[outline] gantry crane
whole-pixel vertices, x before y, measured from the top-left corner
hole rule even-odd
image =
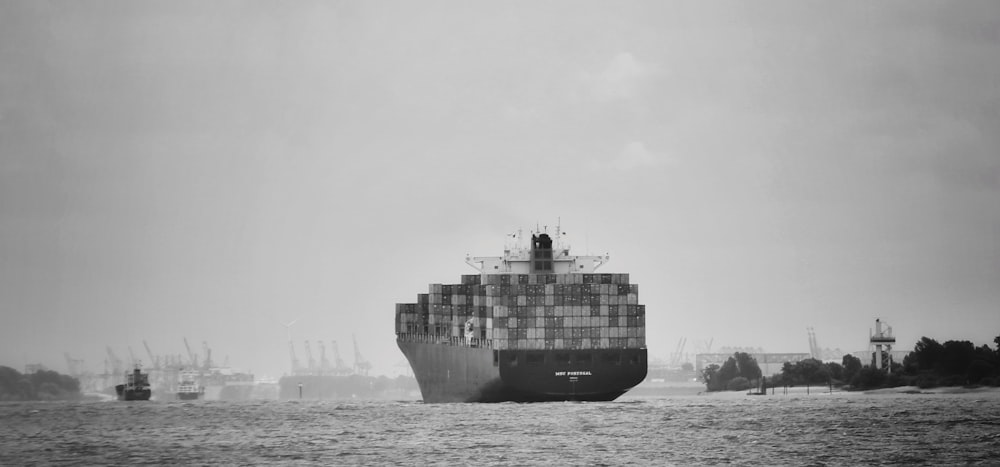
[[[291,361],[291,374],[295,375],[301,373],[301,370],[299,362],[295,353],[294,346],[291,336],[290,331],[290,327],[297,322],[297,318],[287,323],[281,323],[286,327],[286,331],[288,340],[289,350]]]
[[[152,364],[153,368],[159,370],[161,366],[161,362],[159,358],[155,357],[147,343],[146,340],[143,340],[143,344],[148,356],[150,359],[150,363]]]
[[[124,371],[123,362],[117,357],[109,346],[107,346],[106,349],[109,360],[110,367],[109,371],[114,374],[119,374]]]
[[[337,341],[333,339],[332,344],[332,351],[334,359],[334,368],[333,373],[339,375],[348,374],[352,371],[344,362],[340,355]]]
[[[130,365],[133,367],[138,366],[140,363],[139,359],[137,359],[131,347],[132,346],[127,346],[130,358]]]
[[[197,356],[191,349],[187,339],[184,336],[183,340],[189,357],[190,366],[193,368],[197,368],[198,364],[197,363]]]
[[[680,366],[681,361],[683,357],[683,351],[686,345],[686,337],[682,337],[678,343],[676,349],[672,355],[671,354],[670,365],[672,367],[676,367]]]
[[[207,341],[203,341],[203,349],[205,357],[204,356],[203,364],[204,370],[208,371],[214,365],[211,358],[211,350],[208,345]]]
[[[822,360],[823,357],[822,352],[818,345],[813,327],[807,327],[807,335],[808,335],[811,358],[816,359]]]
[[[371,364],[363,358],[361,354],[357,343],[356,336],[352,333],[352,337],[354,345],[354,351],[355,361],[354,368],[355,372],[362,375],[367,376],[368,371],[371,367]]]
[[[323,375],[331,373],[330,363],[326,356],[326,350],[322,340],[318,340],[317,343],[320,353],[320,359],[319,374]]]
[[[308,374],[315,374],[316,368],[316,363],[313,357],[310,346],[308,340],[304,341],[304,346],[307,358],[308,368]]]

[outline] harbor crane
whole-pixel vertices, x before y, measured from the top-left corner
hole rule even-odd
[[[807,333],[808,335],[811,358],[815,359],[822,360],[823,356],[823,352],[818,345],[814,329],[811,327],[807,327]]]
[[[131,347],[132,346],[128,346],[128,350],[130,358],[130,363],[133,367],[139,364],[139,361],[136,357]]]
[[[192,351],[187,339],[184,336],[183,340],[189,357],[190,364],[192,368],[196,368],[198,366],[197,361],[197,355]]]
[[[287,323],[280,323],[285,326],[287,335],[290,355],[291,361],[291,374],[295,375],[301,372],[300,364],[295,353],[294,346],[291,336],[290,331],[291,326],[296,323],[298,318]]]
[[[151,363],[153,366],[153,368],[159,370],[161,366],[160,358],[155,357],[148,344],[144,339],[143,344]]]
[[[347,366],[343,360],[340,355],[337,341],[333,339],[332,344],[332,352],[334,359],[334,374],[341,375],[345,374],[349,374],[351,370]]]
[[[308,367],[307,367],[309,374],[315,374],[316,367],[316,363],[310,348],[309,342],[307,339],[304,343],[305,350],[307,358]]]
[[[322,340],[318,340],[317,343],[320,353],[320,365],[319,370],[320,374],[324,375],[329,373],[331,369],[330,367],[330,363],[326,356],[326,350]]]
[[[203,366],[206,371],[211,369],[214,365],[211,358],[211,350],[208,345],[207,341],[203,341],[203,349],[205,357],[204,356]]]
[[[106,368],[113,374],[121,374],[124,370],[123,363],[114,353],[110,346],[106,346],[106,351],[109,358],[108,363],[110,365],[110,369]]]
[[[678,343],[676,349],[672,355],[671,354],[670,365],[672,367],[679,367],[683,356],[683,351],[686,345],[686,337],[682,337]]]
[[[354,369],[356,373],[366,376],[368,375],[368,371],[371,367],[371,364],[363,358],[361,354],[357,342],[356,337],[353,333],[352,336],[354,347],[354,352],[355,360]]]
[[[702,341],[701,346],[700,352],[705,354],[712,353],[712,345],[714,341],[714,336],[707,341]]]

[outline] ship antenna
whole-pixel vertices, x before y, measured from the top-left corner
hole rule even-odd
[[[562,249],[561,234],[561,217],[557,216],[556,237],[556,244],[558,249]]]

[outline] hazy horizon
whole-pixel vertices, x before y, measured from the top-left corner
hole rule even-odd
[[[432,283],[456,283],[473,272],[464,256],[498,256],[508,232],[561,223],[577,254],[609,252],[612,260],[599,271],[629,273],[647,310],[647,343],[651,358],[666,360],[684,338],[687,353],[722,347],[756,347],[771,352],[809,352],[807,328],[814,328],[819,347],[864,351],[876,317],[892,325],[899,350],[910,350],[922,336],[990,345],[1000,333],[1000,7],[996,2],[738,2],[366,3],[226,1],[84,2],[0,2],[0,365],[21,369],[30,362],[65,372],[64,351],[100,373],[106,349],[147,362],[143,340],[158,354],[185,354],[184,337],[199,355],[206,341],[215,361],[275,378],[290,370],[286,322],[302,362],[304,341],[338,341],[342,359],[353,359],[353,335],[376,375],[408,372],[393,336],[394,303],[413,302]]]

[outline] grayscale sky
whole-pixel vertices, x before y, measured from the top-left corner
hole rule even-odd
[[[1000,3],[993,1],[765,2],[532,2],[16,1],[0,2],[0,364],[19,368],[34,362],[65,372],[64,351],[102,372],[106,345],[123,357],[131,349],[145,361],[144,339],[157,354],[182,354],[185,336],[198,353],[207,341],[217,361],[274,378],[289,370],[285,321],[302,359],[302,340],[338,341],[343,357],[352,358],[352,335],[377,374],[404,373],[393,330],[394,303],[411,302],[432,283],[452,283],[473,272],[464,257],[500,255],[506,233],[561,222],[577,254],[611,254],[602,272],[629,272],[646,307],[650,356],[665,360],[683,337],[687,352],[738,345],[776,352],[808,352],[807,327],[813,327],[820,347],[864,350],[876,316],[891,324],[903,351],[923,336],[991,345],[1000,331]]]

